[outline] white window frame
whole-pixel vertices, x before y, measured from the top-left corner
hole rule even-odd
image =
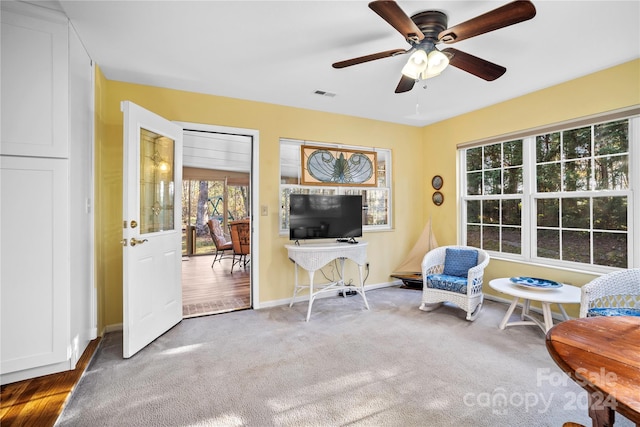
[[[301,178],[302,172],[300,159],[297,160],[298,176],[298,184],[284,184],[280,181],[278,195],[279,199],[285,189],[305,189],[317,191],[333,191],[333,194],[347,194],[352,191],[383,190],[387,192],[387,224],[375,225],[363,225],[363,232],[380,231],[384,231],[391,230],[393,222],[392,213],[392,199],[393,195],[392,188],[392,153],[391,149],[338,144],[332,144],[313,141],[300,140],[287,138],[280,138],[279,145],[279,149],[284,144],[297,146],[300,153],[300,147],[304,145],[351,150],[359,150],[374,151],[379,154],[384,154],[386,159],[385,170],[385,178],[386,186],[382,187],[378,186],[374,187],[350,186],[340,185],[333,186],[301,185]],[[279,234],[282,236],[289,235],[289,229],[282,228],[283,221],[282,214],[282,209],[279,209]],[[282,155],[279,156],[280,172],[280,179],[282,176]]]
[[[618,112],[610,115],[613,117],[595,117],[534,130],[467,144],[458,145],[459,178],[460,214],[458,221],[460,244],[467,244],[466,226],[467,222],[466,200],[498,200],[511,198],[515,195],[497,195],[467,196],[466,149],[521,139],[523,143],[523,183],[521,223],[522,227],[521,244],[521,254],[515,254],[488,250],[493,258],[553,267],[575,271],[601,273],[619,270],[619,268],[539,257],[535,255],[534,245],[536,241],[536,198],[560,198],[568,193],[573,197],[595,197],[607,195],[623,195],[627,197],[627,264],[627,268],[640,267],[640,227],[634,223],[635,212],[640,212],[640,197],[633,197],[635,192],[640,191],[640,115],[625,115]],[[537,193],[535,180],[536,156],[536,136],[550,133],[621,120],[629,119],[629,188],[625,190],[618,190],[545,193]],[[637,107],[632,111],[637,114]]]

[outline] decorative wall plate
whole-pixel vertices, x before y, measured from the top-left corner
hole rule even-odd
[[[441,176],[439,175],[435,175],[432,179],[432,186],[435,190],[439,190],[442,188],[443,184],[443,180]]]
[[[437,206],[439,206],[443,203],[444,199],[444,197],[442,193],[438,191],[437,191],[433,193],[432,198],[433,203]]]

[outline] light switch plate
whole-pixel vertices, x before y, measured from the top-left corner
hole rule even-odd
[[[268,214],[268,206],[266,205],[261,205],[261,216],[267,216]]]

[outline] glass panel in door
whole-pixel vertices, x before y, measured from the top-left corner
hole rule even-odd
[[[174,209],[175,185],[174,174],[175,170],[174,159],[174,140],[146,129],[140,128],[140,233],[143,234],[173,230],[175,226],[174,221]]]

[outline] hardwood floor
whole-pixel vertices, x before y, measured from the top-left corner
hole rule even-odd
[[[79,361],[75,370],[31,379],[2,386],[0,396],[0,423],[2,427],[23,426],[49,427],[54,425],[67,400],[89,363],[98,345],[100,337],[90,343]],[[211,267],[213,256],[195,256],[183,259],[182,266],[183,296],[183,317],[192,317],[227,312],[235,310],[251,308],[250,289],[250,262],[246,268],[235,266],[231,275],[231,258],[226,258]]]
[[[0,397],[0,423],[3,427],[16,426],[27,426],[48,427],[54,425],[67,400],[89,363],[101,338],[97,338],[90,343],[78,362],[75,370],[40,377],[1,386]]]
[[[213,256],[195,256],[188,258],[183,258],[182,266],[183,298],[183,318],[227,312],[251,307],[250,286],[251,263],[249,262],[246,267],[236,265],[231,275],[232,258],[224,258],[221,262],[216,261],[212,269]]]

